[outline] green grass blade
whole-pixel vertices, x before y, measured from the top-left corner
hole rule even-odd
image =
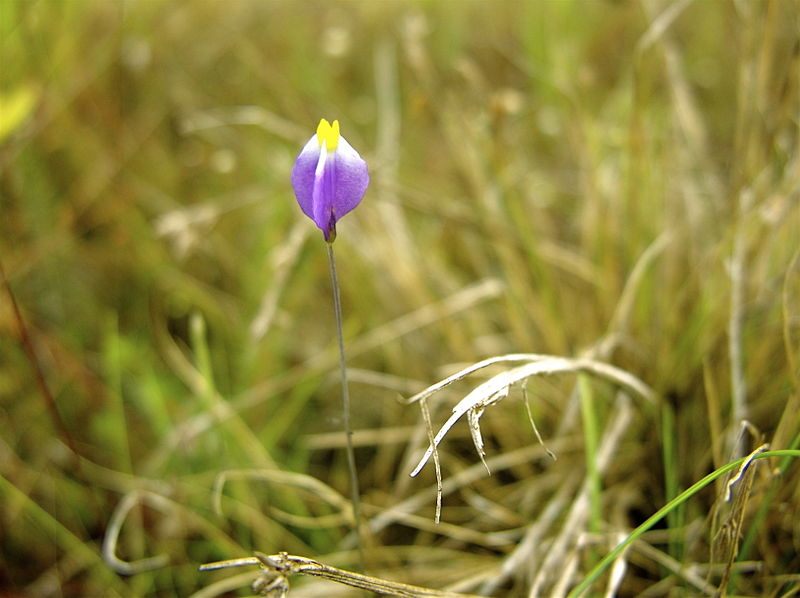
[[[744,457],[721,467],[704,477],[665,505],[631,532],[627,538],[619,544],[600,561],[589,573],[580,584],[569,593],[568,598],[576,598],[588,590],[590,586],[594,583],[622,552],[668,514],[715,480],[740,466],[749,458]],[[754,459],[761,459],[771,457],[800,457],[800,450],[778,450],[774,451],[766,451],[757,455]]]

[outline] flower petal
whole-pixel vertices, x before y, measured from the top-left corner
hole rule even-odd
[[[291,174],[291,181],[299,204],[302,210],[309,218],[313,219],[313,192],[315,176],[315,172],[319,159],[321,149],[316,135],[313,135],[303,148],[297,158]]]
[[[344,137],[339,137],[339,142],[337,148],[328,159],[333,158],[335,177],[334,190],[332,202],[332,207],[335,220],[339,220],[347,213],[355,208],[363,198],[370,181],[367,165],[358,153],[347,141]]]

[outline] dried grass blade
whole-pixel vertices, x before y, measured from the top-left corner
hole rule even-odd
[[[434,443],[430,445],[410,475],[416,477],[430,458],[433,452],[447,433],[460,418],[512,385],[537,375],[548,375],[567,372],[575,373],[586,372],[594,374],[633,391],[649,403],[656,403],[656,393],[643,382],[628,372],[605,363],[589,359],[576,359],[538,356],[539,360],[528,363],[497,375],[484,382],[475,388],[453,408],[453,413],[441,428],[434,439]],[[431,394],[424,391],[417,397],[426,397]],[[441,382],[439,388],[444,386]]]
[[[397,582],[332,567],[305,557],[290,555],[284,552],[273,555],[255,552],[255,556],[203,564],[200,568],[201,571],[206,571],[239,566],[258,565],[262,570],[262,575],[255,581],[256,585],[262,577],[267,576],[270,580],[279,579],[287,584],[281,587],[288,588],[288,577],[292,575],[309,575],[326,579],[336,583],[373,592],[382,595],[403,598],[479,598],[474,595],[439,590]]]

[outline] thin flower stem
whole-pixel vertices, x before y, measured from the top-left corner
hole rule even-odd
[[[353,433],[351,424],[349,386],[347,381],[346,362],[343,335],[343,321],[341,307],[340,293],[332,243],[326,243],[327,248],[333,294],[338,344],[344,426],[346,437],[346,449],[350,481],[351,497],[359,558],[362,571],[364,567],[364,549],[361,528],[361,504],[354,450],[352,437]]]

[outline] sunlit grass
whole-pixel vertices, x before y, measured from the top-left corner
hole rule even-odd
[[[0,2],[0,259],[6,279],[0,292],[0,590],[39,596],[178,596],[247,595],[257,572],[198,572],[200,563],[284,552],[349,571],[359,567],[350,517],[334,321],[326,259],[315,230],[298,212],[289,182],[292,161],[320,118],[339,119],[369,164],[372,184],[360,208],[340,222],[336,247],[363,513],[369,524],[365,573],[379,579],[490,596],[565,595],[591,586],[592,595],[698,595],[720,589],[742,596],[787,596],[798,587],[800,388],[800,198],[798,11],[797,2],[190,2],[12,2]],[[408,397],[480,360],[524,352],[610,364],[654,390],[654,409],[634,400],[626,386],[590,374],[533,376],[484,411],[479,420],[488,476],[466,418],[447,433],[435,454],[441,473],[441,524],[435,525],[437,485],[433,462],[414,479],[408,476],[452,408],[477,386],[512,369],[499,361],[427,398],[433,432]],[[731,504],[720,500],[738,459],[768,443],[743,479]],[[344,595],[345,590],[327,580],[293,578],[291,596]],[[10,293],[31,340],[26,346]],[[726,542],[736,525],[740,544]]]

